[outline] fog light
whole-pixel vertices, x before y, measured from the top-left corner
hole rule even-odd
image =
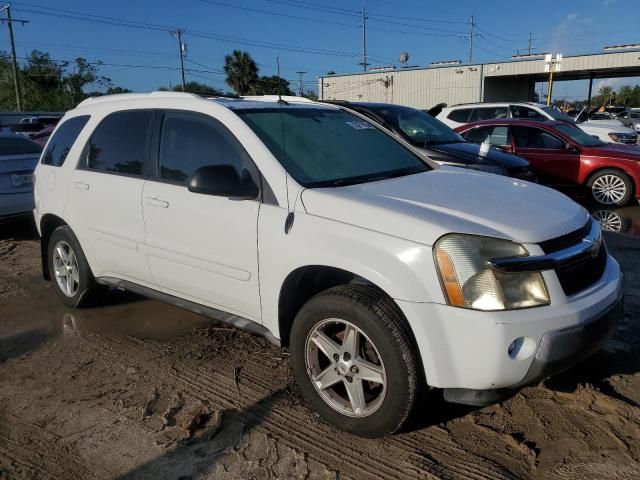
[[[508,353],[509,357],[515,360],[524,360],[530,357],[535,353],[536,347],[536,341],[529,337],[520,337],[511,342],[508,348]]]

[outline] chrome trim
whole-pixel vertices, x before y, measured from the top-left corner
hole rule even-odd
[[[489,263],[492,267],[500,271],[509,273],[518,272],[534,272],[547,270],[551,270],[578,262],[589,257],[596,257],[602,246],[602,238],[600,225],[597,221],[593,221],[590,232],[579,243],[562,250],[540,256],[519,257],[499,258],[490,260]]]

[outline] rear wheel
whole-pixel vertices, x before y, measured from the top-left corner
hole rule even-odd
[[[65,305],[79,308],[86,301],[88,293],[96,284],[85,256],[76,237],[70,227],[65,225],[57,228],[52,234],[48,243],[48,253],[49,269],[51,273],[55,291]]]
[[[587,185],[590,190],[592,198],[601,205],[612,206],[622,206],[629,202],[633,194],[633,184],[630,178],[626,174],[619,170],[613,169],[606,169],[598,172],[591,177]]]
[[[332,288],[316,295],[304,305],[296,317],[291,334],[291,355],[292,367],[298,384],[305,397],[325,419],[340,428],[360,436],[375,437],[395,432],[403,425],[412,409],[420,379],[417,356],[406,323],[393,301],[373,287],[364,285],[347,285]]]

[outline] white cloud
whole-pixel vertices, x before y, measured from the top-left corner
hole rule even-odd
[[[606,79],[602,79],[597,81],[594,86],[594,92],[598,92],[602,87],[611,87],[615,90],[617,86],[621,83],[623,79],[619,78],[608,78]]]
[[[583,43],[581,39],[595,32],[594,17],[585,17],[575,12],[567,15],[560,21],[552,32],[550,45],[553,51],[567,54],[574,53],[575,48],[579,47]]]
[[[617,0],[603,0],[602,2],[602,6],[606,8],[616,3]]]

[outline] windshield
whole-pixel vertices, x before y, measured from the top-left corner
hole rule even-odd
[[[590,147],[605,146],[608,145],[597,138],[590,135],[579,128],[572,125],[560,124],[555,126],[557,130],[569,137],[578,145]]]
[[[551,106],[545,106],[540,108],[555,120],[560,121],[571,123],[575,123],[575,120],[566,114],[555,108]]]
[[[34,154],[39,154],[43,148],[36,143],[26,138],[22,138],[19,136],[14,137],[0,137],[0,155],[11,155]]]
[[[328,108],[284,107],[234,110],[258,136],[293,178],[302,185],[309,188],[346,185],[390,178],[427,171],[431,168],[421,159],[398,141],[369,122],[342,110]]]
[[[417,146],[423,146],[439,144],[466,142],[463,138],[443,123],[424,112],[406,107],[386,107],[371,107],[371,109],[395,129],[401,131],[409,142]]]

